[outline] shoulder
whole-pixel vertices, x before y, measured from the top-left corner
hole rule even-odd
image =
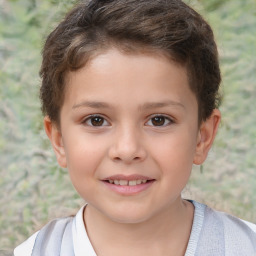
[[[250,222],[243,220],[231,215],[224,212],[214,210],[208,207],[206,207],[205,211],[205,215],[206,221],[208,218],[209,223],[217,223],[217,222],[221,223],[225,230],[228,235],[229,233],[227,232],[231,232],[234,234],[237,230],[240,235],[256,237],[256,225]]]
[[[33,247],[37,236],[39,231],[38,231],[21,244],[14,249],[14,256],[23,256],[25,255],[30,256],[32,253]]]
[[[68,224],[68,223],[72,224],[73,217],[68,217],[66,218],[61,218],[53,220],[47,224],[40,230],[27,239],[27,240],[14,249],[14,256],[31,256],[33,251],[34,251],[35,244],[39,245],[44,247],[47,240],[47,244],[49,243],[53,244],[56,243],[56,239],[58,239],[63,236],[64,233]],[[47,237],[47,239],[44,238]]]
[[[67,255],[71,256],[74,255],[81,256],[86,255],[97,256],[91,244],[87,234],[83,219],[83,213],[86,205],[80,208],[80,209],[74,217],[61,218],[53,220],[46,225],[40,230],[20,245],[14,250],[14,256],[22,256],[47,255]]]
[[[256,224],[243,220],[242,220],[255,234],[256,232]]]
[[[254,255],[256,252],[256,225],[252,223],[245,221],[233,216],[226,213],[214,210],[208,207],[205,208],[204,222],[201,237],[203,244],[209,247],[214,244],[219,247],[219,251],[223,251],[223,255],[240,255],[238,256],[247,255]],[[218,255],[222,255],[221,253]]]

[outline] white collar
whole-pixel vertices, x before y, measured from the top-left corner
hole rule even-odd
[[[85,256],[83,255],[97,256],[91,244],[87,233],[86,230],[83,219],[83,213],[86,206],[86,205],[80,209],[73,220],[72,228],[73,238],[74,252],[76,256]]]
[[[83,214],[86,206],[85,204],[78,212],[73,220],[72,230],[73,236],[74,251],[76,256],[85,256],[83,255],[97,256],[92,246],[87,233],[86,230],[83,219]],[[185,255],[186,256],[194,255],[199,238],[200,233],[202,228],[204,217],[205,205],[196,202],[191,200],[195,208],[193,223],[192,230],[189,241],[187,249]]]

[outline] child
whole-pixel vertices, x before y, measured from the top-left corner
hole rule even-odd
[[[60,166],[68,169],[72,183],[78,192],[87,203],[75,216],[52,221],[14,250],[14,256],[54,256],[58,255],[73,256],[157,255],[240,256],[256,255],[256,226],[221,212],[217,212],[197,202],[182,199],[180,194],[188,181],[193,163],[199,165],[203,163],[212,144],[220,121],[221,115],[218,109],[219,97],[218,91],[221,79],[216,46],[211,28],[198,13],[179,0],[92,0],[76,6],[49,36],[44,47],[41,74],[42,79],[41,96],[45,130],[51,142]]]

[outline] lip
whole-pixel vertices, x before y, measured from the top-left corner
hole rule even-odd
[[[103,183],[106,187],[114,192],[119,194],[123,196],[129,196],[136,195],[148,189],[152,186],[155,181],[156,180],[149,177],[135,174],[136,175],[127,175],[129,176],[123,175],[116,175],[110,176],[102,180]],[[129,181],[136,180],[147,180],[147,182],[131,186],[127,185],[117,185],[113,183],[109,183],[108,180],[125,180]]]
[[[153,179],[149,177],[136,174],[130,175],[125,175],[119,174],[117,175],[110,176],[108,177],[103,179],[103,181],[112,180],[125,180],[129,181],[134,180],[153,180]]]

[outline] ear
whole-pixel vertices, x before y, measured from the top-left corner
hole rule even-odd
[[[196,150],[193,163],[197,165],[199,165],[203,163],[207,157],[209,151],[212,145],[217,132],[218,128],[221,118],[221,114],[219,110],[218,109],[214,109],[214,110],[210,117],[200,125],[200,130],[199,128],[198,134]]]
[[[44,119],[44,125],[45,131],[47,135],[50,140],[56,156],[58,162],[61,167],[66,168],[67,166],[66,157],[64,148],[63,144],[62,135],[59,128],[58,128],[57,124],[53,123],[47,115]]]

